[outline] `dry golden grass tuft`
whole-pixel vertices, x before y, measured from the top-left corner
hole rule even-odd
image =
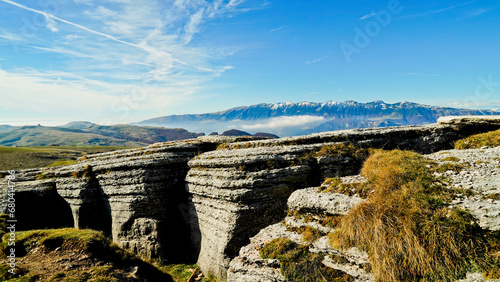
[[[368,252],[376,281],[449,281],[462,277],[468,270],[481,270],[492,278],[498,274],[498,259],[491,255],[498,251],[498,244],[491,244],[498,241],[498,234],[493,235],[481,229],[470,214],[458,209],[450,209],[448,203],[452,197],[452,190],[445,188],[434,178],[428,162],[417,153],[395,150],[393,151],[377,151],[366,161],[362,169],[362,175],[367,178],[368,184],[373,190],[368,199],[342,218],[338,231],[329,235],[331,244],[336,247],[358,246]]]
[[[313,242],[319,238],[324,235],[324,234],[319,231],[319,230],[314,228],[310,226],[306,226],[303,232],[302,233],[302,239],[306,242],[310,243]]]
[[[319,189],[320,192],[329,193],[337,193],[344,194],[350,196],[357,195],[362,198],[367,198],[371,191],[371,187],[365,183],[361,183],[357,182],[353,183],[344,183],[337,177],[332,178],[327,178]]]
[[[343,143],[337,143],[339,144],[328,145],[322,146],[315,154],[316,157],[344,157],[348,156],[359,161],[363,161],[367,159],[370,154],[370,149],[358,148],[351,144]]]
[[[355,279],[343,271],[330,268],[322,264],[324,258],[324,254],[314,254],[309,251],[307,246],[297,244],[288,239],[282,238],[277,238],[264,245],[260,252],[261,257],[264,258],[278,259],[280,263],[281,272],[287,281],[330,281],[345,282],[352,281]]]
[[[500,130],[475,135],[459,140],[455,144],[455,149],[475,149],[480,148],[485,146],[494,147],[500,146]]]

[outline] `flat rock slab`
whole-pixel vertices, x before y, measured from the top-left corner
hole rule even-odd
[[[439,124],[465,124],[469,123],[480,124],[500,124],[500,115],[495,115],[491,116],[452,116],[440,117],[437,122]]]
[[[468,211],[479,220],[479,224],[482,228],[492,230],[500,230],[500,147],[494,148],[473,149],[461,150],[449,150],[427,155],[426,157],[441,164],[450,163],[463,166],[463,168],[459,173],[451,170],[444,172],[444,176],[450,179],[452,187],[456,188],[463,189],[464,194],[454,200],[453,204]]]
[[[316,212],[334,215],[345,215],[355,206],[362,202],[364,200],[356,196],[352,197],[344,194],[334,193],[328,193],[318,192],[318,187],[309,188],[298,190],[291,194],[290,198],[288,200],[288,206],[290,210],[312,210]]]

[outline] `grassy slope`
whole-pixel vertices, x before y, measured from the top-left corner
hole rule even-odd
[[[89,145],[94,146],[104,145],[105,146],[121,146],[125,147],[140,146],[146,145],[146,143],[133,141],[106,136],[77,129],[70,129],[53,127],[33,126],[23,126],[25,127],[17,128],[12,130],[0,132],[0,145],[7,146],[45,146],[55,144],[62,145],[85,146]]]
[[[46,281],[173,281],[170,276],[156,267],[138,258],[134,255],[120,248],[99,232],[91,230],[79,230],[71,228],[63,229],[39,230],[16,232],[16,275],[8,274],[9,267],[6,262],[6,254],[10,253],[11,247],[7,246],[8,234],[4,235],[0,248],[0,280],[5,281]],[[20,276],[21,278],[11,279]]]
[[[96,125],[87,129],[90,133],[98,134],[115,138],[151,144],[152,143],[170,141],[194,138],[200,135],[183,129],[173,129],[157,127],[151,127],[128,125],[122,125],[106,126]]]
[[[475,149],[480,148],[484,146],[495,147],[500,146],[500,129],[495,131],[489,132],[472,136],[458,141],[455,144],[455,149]]]
[[[72,228],[52,229],[23,231],[16,233],[16,252],[18,256],[16,264],[16,275],[12,275],[7,272],[10,268],[6,261],[6,255],[11,251],[8,245],[9,233],[6,214],[1,214],[0,219],[0,281],[18,282],[23,281],[116,281],[167,281],[184,282],[188,281],[198,267],[197,265],[162,265],[147,263],[134,255],[120,248],[100,232],[91,230],[80,230]],[[212,277],[200,277],[201,282],[213,282],[218,280]],[[138,271],[135,271],[134,267],[138,267]]]
[[[43,167],[58,163],[61,165],[72,163],[59,163],[62,161],[71,161],[76,162],[76,159],[86,154],[99,153],[116,150],[123,149],[123,147],[105,146],[59,146],[21,147],[17,148],[0,146],[0,171],[5,170],[15,170],[32,168]]]
[[[144,146],[151,143],[188,139],[195,138],[201,134],[189,132],[183,129],[171,129],[156,127],[146,127],[130,125],[116,125],[112,126],[90,125],[90,127],[81,129],[73,128],[34,126],[26,126],[13,128],[9,130],[0,131],[0,145],[7,146],[45,146],[55,144],[59,145],[80,146],[118,146],[131,147]]]

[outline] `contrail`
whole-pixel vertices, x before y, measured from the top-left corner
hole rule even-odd
[[[442,12],[453,9],[463,6],[472,4],[478,1],[475,1],[477,0],[473,1],[472,1],[459,4],[453,6],[447,7],[441,9],[430,11],[425,12],[417,14],[405,16],[400,18],[401,19],[405,19],[417,17],[425,16]]]
[[[0,0],[1,1],[18,7],[35,13],[40,14],[50,19],[65,23],[78,28],[89,32],[94,34],[99,35],[120,43],[135,47],[142,49],[144,48],[140,46],[139,45],[124,41],[117,38],[111,35],[100,32],[86,27],[60,18],[51,14],[47,13],[43,11],[37,10],[26,6],[9,0]]]
[[[10,0],[0,0],[2,2],[10,4],[20,8],[26,10],[42,15],[50,19],[64,23],[89,32],[109,39],[116,42],[135,47],[149,53],[159,52],[152,47],[148,46],[143,46],[125,41],[117,38],[111,35],[103,33],[69,21],[43,11],[37,10],[15,2]],[[213,70],[200,68],[196,66],[192,66],[185,62],[181,61],[177,59],[171,54],[164,51],[160,51],[167,54],[171,57],[173,61],[183,65],[193,67],[199,70],[213,72]]]

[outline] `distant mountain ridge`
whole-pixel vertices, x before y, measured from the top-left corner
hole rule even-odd
[[[0,125],[0,146],[34,146],[57,145],[80,146],[144,146],[152,143],[188,139],[211,133],[224,132],[220,135],[252,135],[273,138],[345,129],[410,125],[417,125],[435,123],[439,117],[454,115],[500,115],[500,111],[488,110],[473,110],[431,106],[408,102],[389,104],[382,101],[363,103],[352,101],[338,102],[331,101],[322,103],[309,102],[293,103],[289,102],[270,104],[261,104],[238,107],[219,112],[202,114],[171,115],[147,120],[130,125],[122,125],[104,126],[85,121],[75,121],[62,126],[52,127],[40,126],[18,126]]]
[[[248,132],[257,131],[264,131],[283,136],[306,134],[325,131],[356,128],[416,125],[435,123],[439,117],[453,115],[489,115],[500,114],[500,111],[486,110],[460,109],[447,107],[438,107],[409,102],[402,102],[391,104],[380,101],[361,103],[349,100],[344,102],[329,101],[324,103],[308,102],[293,103],[289,102],[270,104],[261,104],[238,107],[219,112],[202,114],[172,115],[155,118],[136,123],[138,125],[143,125],[173,127],[181,127],[191,131],[199,132],[222,131],[232,128],[240,128]]]

